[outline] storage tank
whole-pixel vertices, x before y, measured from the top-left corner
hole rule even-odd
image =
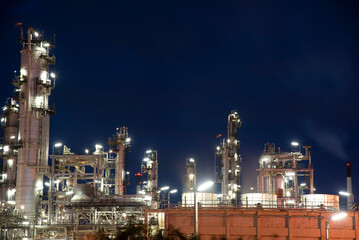
[[[267,208],[276,208],[277,206],[277,194],[269,193],[244,193],[246,194],[242,194],[241,197],[242,206],[251,207],[257,207],[259,203],[262,207]]]
[[[339,210],[339,196],[337,195],[323,194],[305,194],[307,195],[302,195],[301,199],[302,205],[305,208],[323,208],[328,209]]]
[[[217,207],[218,203],[218,194],[214,193],[212,193],[198,192],[196,196],[197,200],[198,203],[199,201],[200,206],[207,207]],[[188,192],[190,193],[183,193],[182,196],[182,205],[185,207],[193,207],[194,205],[194,193],[192,192]]]

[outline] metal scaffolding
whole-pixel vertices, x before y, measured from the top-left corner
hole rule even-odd
[[[305,194],[312,194],[315,192],[313,175],[314,170],[312,167],[310,150],[312,146],[304,146],[305,151],[304,156],[299,149],[292,152],[282,152],[279,147],[276,151],[274,143],[266,143],[264,146],[264,150],[262,155],[259,160],[259,169],[256,170],[260,173],[257,178],[257,188],[259,193],[263,193],[276,194],[280,197],[296,200]]]
[[[241,168],[239,164],[242,160],[238,152],[240,145],[237,135],[237,129],[241,126],[241,122],[237,112],[233,110],[228,116],[227,135],[227,139],[222,139],[219,146],[217,147],[217,151],[216,155],[217,159],[216,169],[217,177],[217,181],[221,183],[221,188],[222,200],[225,202],[236,204],[239,198],[240,188],[240,176]]]

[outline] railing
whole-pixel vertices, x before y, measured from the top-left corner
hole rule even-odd
[[[330,211],[337,210],[346,210],[346,202],[330,201],[322,202],[324,201],[305,201],[290,199],[282,198],[284,199],[272,200],[266,200],[261,202],[251,201],[246,201],[237,203],[230,201],[208,200],[202,200],[198,202],[200,208],[230,208],[253,209],[265,209],[269,210],[278,209],[297,209],[308,210],[306,209],[315,210],[326,210]],[[161,203],[159,209],[174,208],[193,208],[194,204],[193,203],[193,198],[192,201],[188,200],[186,204],[182,203],[172,204],[165,203]]]

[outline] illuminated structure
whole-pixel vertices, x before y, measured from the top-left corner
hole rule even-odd
[[[16,88],[14,96],[6,101],[1,118],[1,125],[3,129],[3,141],[0,147],[0,156],[3,162],[0,185],[0,238],[22,239],[82,239],[85,235],[102,229],[113,237],[118,230],[127,227],[130,221],[136,224],[147,224],[152,233],[164,232],[165,214],[159,207],[160,199],[158,184],[158,157],[157,150],[146,150],[141,167],[141,173],[137,173],[137,195],[127,195],[126,190],[130,174],[127,165],[131,142],[127,127],[117,128],[115,133],[109,140],[109,149],[96,143],[94,153],[87,149],[84,154],[76,154],[68,147],[59,143],[55,144],[51,157],[51,164],[48,164],[49,140],[49,116],[56,111],[49,104],[49,96],[55,85],[55,76],[49,73],[49,65],[53,64],[55,59],[50,52],[55,42],[46,40],[43,36],[30,28],[27,33],[27,39],[21,38],[22,43],[20,76],[16,76],[13,82]],[[194,230],[200,234],[206,220],[203,208],[210,208],[213,214],[209,217],[221,216],[210,224],[217,224],[228,217],[243,224],[249,220],[234,219],[252,215],[256,222],[247,232],[250,236],[261,235],[253,231],[261,229],[259,213],[264,215],[268,208],[277,210],[272,213],[276,217],[282,214],[281,209],[295,208],[325,211],[338,210],[338,196],[314,194],[313,171],[309,146],[305,146],[305,155],[298,151],[288,152],[276,151],[274,144],[266,144],[262,155],[259,160],[258,191],[259,200],[248,194],[243,194],[239,203],[241,163],[241,158],[238,153],[239,145],[237,130],[241,125],[237,111],[232,111],[228,118],[228,126],[227,138],[222,140],[216,151],[218,180],[221,184],[221,199],[217,193],[200,193],[196,187],[197,177],[195,160],[190,158],[186,159],[186,171],[183,202],[175,207],[181,222],[186,218],[186,230],[189,234]],[[222,227],[212,226],[203,232],[226,231],[227,235],[238,237],[237,227],[225,229],[227,222]],[[348,175],[348,192],[352,197],[350,175]],[[290,225],[280,230],[283,236],[289,231]],[[141,182],[142,173],[146,175],[146,181]],[[190,221],[195,214],[196,221]],[[190,226],[196,222],[196,228]],[[236,217],[231,216],[233,210]],[[280,223],[286,225],[287,220]]]
[[[221,192],[223,201],[229,203],[236,203],[239,196],[240,188],[240,175],[241,169],[239,165],[242,160],[238,152],[240,144],[237,138],[237,129],[241,126],[241,122],[237,112],[233,111],[228,115],[227,134],[227,139],[223,139],[219,146],[217,147],[217,151],[216,155],[218,160],[217,165],[217,179],[221,184]]]
[[[6,200],[10,203],[15,203],[18,209],[22,209],[23,213],[29,217],[35,217],[39,197],[43,194],[43,176],[48,170],[49,127],[49,123],[50,115],[54,113],[54,109],[49,103],[49,97],[55,85],[55,76],[49,73],[49,66],[55,63],[55,57],[51,54],[51,50],[54,46],[54,40],[47,39],[42,35],[30,27],[27,32],[27,39],[23,37],[22,28],[21,33],[20,41],[23,47],[21,53],[20,76],[15,76],[13,83],[16,88],[14,96],[6,105],[3,109],[3,115],[4,139],[3,152],[5,164],[3,164],[3,178],[8,196],[4,196],[4,187],[2,187],[2,194],[1,199]]]
[[[152,203],[151,207],[154,209],[157,209],[159,205],[159,201],[158,182],[158,167],[157,150],[147,150],[143,159],[143,162],[141,168],[142,173],[147,173],[147,179],[145,187],[145,191],[147,195],[147,192],[151,197]]]
[[[0,192],[1,202],[8,202],[12,203],[15,201],[16,173],[16,168],[18,148],[18,135],[19,120],[18,122],[19,114],[19,105],[13,97],[7,101],[5,106],[3,108],[3,112],[1,116],[1,125],[3,129],[3,143],[0,148],[0,152],[2,156],[3,162],[3,168],[1,174]]]
[[[115,194],[124,195],[124,187],[129,184],[129,173],[127,169],[127,154],[130,150],[130,143],[131,139],[128,136],[128,129],[125,127],[123,127],[119,129],[118,128],[116,134],[111,138],[109,143],[112,147],[112,151],[117,154],[115,165],[116,165],[116,169],[115,174],[116,172],[115,185]]]
[[[281,197],[296,199],[302,195],[307,193],[312,194],[314,193],[313,173],[314,169],[312,167],[310,150],[311,146],[304,146],[305,154],[303,155],[300,151],[286,152],[281,151],[280,149],[276,150],[274,143],[265,143],[263,153],[259,160],[259,169],[257,170],[259,174],[257,178],[257,188],[259,193],[263,193],[276,194]]]
[[[352,187],[351,170],[351,163],[348,161],[346,164],[346,169],[347,175],[346,173],[347,179],[347,194],[348,192],[347,201],[347,209],[349,212],[352,208],[354,203],[354,196],[352,192]]]
[[[192,158],[188,158],[186,159],[185,172],[185,187],[184,191],[185,193],[189,192],[193,192],[195,191],[196,181],[196,163],[194,159]]]

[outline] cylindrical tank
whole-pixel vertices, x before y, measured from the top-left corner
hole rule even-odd
[[[339,210],[339,196],[337,195],[323,194],[306,194],[301,196],[301,203],[304,208],[323,208],[328,209]]]
[[[218,194],[212,193],[201,192],[197,192],[196,194],[197,202],[201,205],[199,206],[208,207],[217,207],[218,203]],[[194,205],[194,193],[192,192],[182,193],[182,205],[185,207],[193,207]]]
[[[242,206],[251,207],[256,207],[259,205],[265,208],[276,208],[277,206],[277,194],[271,193],[244,193],[246,194],[242,194],[241,197]]]

